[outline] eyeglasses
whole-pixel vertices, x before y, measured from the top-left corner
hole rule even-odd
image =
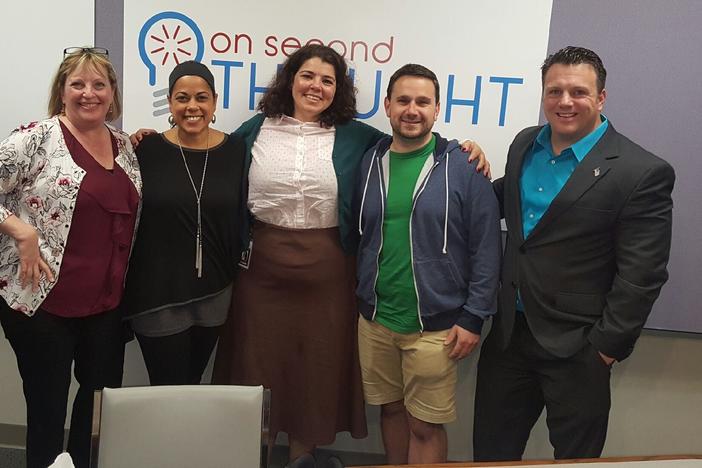
[[[106,48],[96,47],[69,47],[64,49],[63,54],[64,59],[70,55],[82,53],[90,53],[100,55],[109,56],[109,52]]]

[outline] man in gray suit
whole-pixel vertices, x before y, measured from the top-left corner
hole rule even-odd
[[[666,266],[670,251],[672,202],[671,197],[675,176],[670,165],[617,132],[602,112],[606,98],[604,66],[595,52],[579,47],[567,47],[548,57],[542,66],[543,108],[548,125],[523,129],[510,146],[504,177],[493,184],[507,224],[508,233],[503,265],[499,309],[479,360],[475,405],[474,452],[476,461],[521,459],[531,429],[545,406],[547,413],[547,423],[556,458],[600,457],[605,440],[610,406],[610,367],[629,356],[667,276]]]

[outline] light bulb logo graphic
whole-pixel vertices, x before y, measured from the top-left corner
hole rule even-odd
[[[147,20],[141,28],[138,41],[139,53],[142,61],[147,67],[149,85],[154,86],[156,82],[156,66],[169,69],[183,61],[190,60],[201,61],[204,53],[204,40],[201,30],[192,19],[179,12],[168,11],[156,14]],[[154,106],[153,116],[159,116],[168,113],[167,87],[153,92]]]
[[[156,65],[163,67],[174,65],[186,60],[201,61],[204,51],[204,39],[201,31],[195,22],[190,18],[179,12],[168,11],[156,14],[147,20],[140,30],[138,42],[141,60],[146,65],[149,75],[149,85],[154,86],[156,82]]]

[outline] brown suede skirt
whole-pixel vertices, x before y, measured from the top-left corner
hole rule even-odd
[[[293,230],[256,222],[253,232],[253,248],[249,270],[240,271],[236,281],[229,318],[223,329],[216,358],[213,380],[216,384],[262,385],[271,389],[271,435],[286,431],[292,439],[307,445],[324,445],[333,443],[338,432],[349,431],[354,438],[366,437],[367,433],[357,345],[357,311],[355,299],[355,258],[344,255],[340,245],[338,228]]]

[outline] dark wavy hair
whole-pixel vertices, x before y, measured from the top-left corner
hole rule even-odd
[[[320,114],[320,124],[327,128],[348,122],[356,116],[356,90],[351,79],[348,75],[348,68],[344,58],[333,49],[322,45],[313,44],[303,46],[291,55],[287,59],[279,69],[257,107],[266,117],[279,117],[283,115],[293,116],[295,108],[291,89],[295,75],[303,64],[308,60],[316,57],[333,66],[335,71],[336,87],[334,98],[330,106]]]
[[[599,56],[593,51],[587,48],[572,46],[567,46],[548,56],[545,60],[541,67],[542,77],[542,88],[544,83],[546,74],[550,67],[555,64],[570,65],[588,64],[592,66],[596,73],[597,77],[597,89],[598,93],[604,89],[606,80],[607,72]]]

